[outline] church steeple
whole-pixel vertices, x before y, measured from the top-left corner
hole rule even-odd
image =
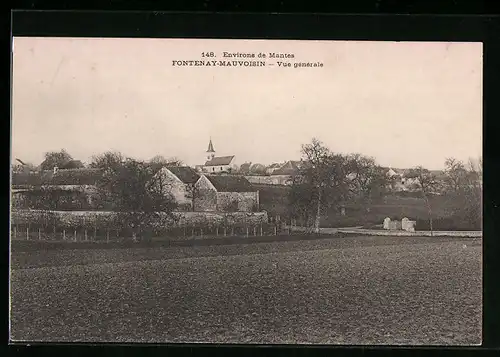
[[[211,160],[215,155],[215,151],[213,146],[211,138],[210,138],[207,151],[207,160]]]
[[[215,153],[215,150],[214,150],[211,138],[210,138],[208,147],[207,152],[208,153]]]

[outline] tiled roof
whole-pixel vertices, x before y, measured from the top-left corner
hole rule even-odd
[[[247,179],[242,176],[208,175],[204,177],[206,177],[212,184],[218,192],[255,192],[256,190]]]
[[[74,169],[60,170],[55,174],[50,170],[34,173],[27,173],[21,172],[12,174],[12,186],[30,186],[53,185],[95,185],[97,181],[102,175],[102,171],[98,169],[93,169],[85,168],[83,169]]]
[[[200,176],[197,174],[195,170],[190,167],[186,166],[171,166],[173,167],[168,167],[166,168],[170,171],[180,179],[183,183],[188,184],[192,184],[196,182],[199,178]]]
[[[233,156],[227,156],[215,157],[205,163],[205,166],[212,166],[229,165],[233,159],[234,158],[234,154]]]
[[[298,165],[296,161],[288,161],[282,166],[278,169],[273,171],[272,175],[290,175],[297,174],[299,170]]]

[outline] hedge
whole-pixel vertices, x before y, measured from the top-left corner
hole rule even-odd
[[[33,210],[13,210],[11,214],[11,223],[14,225],[53,226],[64,228],[101,229],[122,229],[128,225],[126,221],[128,217],[132,218],[133,213],[104,212],[100,211],[55,211]],[[163,229],[169,227],[213,228],[218,227],[237,227],[256,226],[268,222],[267,212],[251,213],[240,212],[236,213],[212,213],[190,212],[175,212],[171,215],[159,212],[149,220],[149,229]]]

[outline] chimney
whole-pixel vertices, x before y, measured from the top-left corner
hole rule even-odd
[[[59,169],[56,165],[53,169],[53,174],[57,174],[57,173]]]

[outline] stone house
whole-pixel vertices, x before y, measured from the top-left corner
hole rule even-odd
[[[201,175],[195,186],[196,191],[194,202],[195,210],[208,212],[212,211],[223,212],[251,212],[258,211],[259,207],[259,192],[250,183],[247,179],[241,176],[217,175]]]
[[[179,210],[183,210],[192,211],[193,209],[195,185],[200,177],[192,167],[182,166],[170,166],[168,167],[163,167],[154,175],[152,183],[162,192],[171,194],[174,198],[179,206]]]
[[[94,196],[96,190],[95,186],[98,180],[102,175],[102,171],[98,169],[79,168],[81,169],[51,170],[43,170],[35,172],[16,172],[12,174],[11,189],[11,203],[13,208],[34,209],[75,210],[84,210],[93,208]]]

